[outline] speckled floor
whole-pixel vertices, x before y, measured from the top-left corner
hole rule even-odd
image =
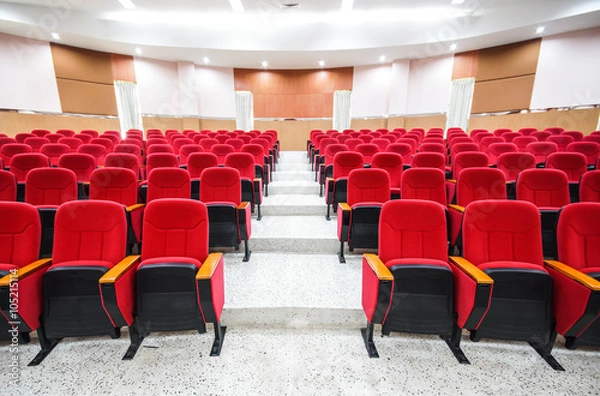
[[[566,368],[565,372],[555,372],[525,343],[494,341],[470,342],[464,337],[462,347],[472,365],[460,365],[442,340],[437,337],[395,333],[390,337],[374,337],[381,358],[371,360],[367,355],[359,330],[365,323],[360,304],[360,254],[347,255],[348,264],[338,264],[335,216],[330,223],[324,220],[325,206],[313,184],[310,191],[296,193],[291,180],[297,180],[300,189],[312,175],[304,153],[283,153],[272,185],[272,195],[265,199],[264,222],[254,223],[251,247],[254,252],[249,263],[241,263],[241,253],[225,253],[226,302],[222,323],[228,327],[221,357],[209,357],[212,340],[212,327],[205,335],[194,332],[154,333],[147,337],[133,361],[121,361],[129,343],[127,331],[117,340],[101,337],[64,339],[39,367],[25,366],[39,350],[36,340],[19,347],[19,386],[8,383],[10,355],[8,344],[0,344],[0,378],[5,379],[1,395],[341,395],[600,395],[600,349],[584,348],[572,351],[566,349],[560,336],[552,355]],[[278,191],[277,182],[287,180]],[[293,210],[289,209],[291,203],[298,204]]]

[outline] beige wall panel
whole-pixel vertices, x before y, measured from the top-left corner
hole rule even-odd
[[[150,129],[159,129],[164,133],[165,130],[170,129],[181,131],[183,130],[183,122],[182,118],[157,117],[143,116],[143,125],[145,130]]]
[[[230,131],[236,129],[236,124],[235,120],[230,120],[208,119],[199,119],[199,129],[202,130],[206,129],[207,130],[211,130],[215,131],[221,129],[229,130]]]
[[[71,115],[28,114],[13,112],[0,112],[0,132],[7,134],[9,136],[13,136],[17,133],[24,132],[28,132],[36,128],[49,129],[52,133],[58,129],[71,129],[77,132],[83,129],[94,129],[100,131],[112,129],[119,130],[120,128],[119,120],[116,118],[86,117]]]
[[[453,69],[452,80],[473,77],[475,77],[477,74],[479,51],[472,51],[468,52],[460,53],[454,55],[454,62]]]
[[[351,128],[356,130],[365,129],[369,129],[374,130],[380,128],[387,128],[388,123],[386,118],[381,118],[365,119],[357,118],[351,120]]]
[[[405,126],[405,117],[392,117],[388,119],[387,127],[390,131],[394,129],[395,128],[404,128]]]
[[[445,128],[446,124],[446,114],[441,114],[439,115],[415,116],[405,118],[405,124],[404,128],[408,130],[412,128],[424,128],[426,132],[430,128],[434,127]]]
[[[104,115],[118,115],[114,86],[112,83],[110,85],[63,79],[57,78],[57,83],[62,110],[65,113]]]
[[[51,42],[51,47],[56,77],[58,78],[83,81],[105,84],[112,84],[113,80],[111,54],[107,53],[66,46],[58,45]]]
[[[507,45],[480,50],[479,52],[476,76],[477,81],[481,81],[519,76],[536,73],[541,43],[541,39],[538,39],[529,41],[516,43]]]
[[[531,99],[535,75],[524,76],[480,82],[476,82],[473,95],[472,114],[528,109]]]
[[[189,129],[197,131],[199,131],[200,127],[200,120],[197,118],[187,117],[182,119],[182,130]]]

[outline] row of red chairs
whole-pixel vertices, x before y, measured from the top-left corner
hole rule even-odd
[[[22,342],[29,342],[29,333],[36,330],[41,349],[29,365],[39,365],[63,338],[102,335],[118,338],[122,327],[129,328],[130,345],[122,359],[132,359],[146,336],[155,331],[197,330],[200,334],[206,331],[206,323],[213,323],[215,334],[210,356],[220,355],[226,328],[220,324],[225,292],[222,253],[209,253],[209,205],[192,199],[154,199],[146,208],[143,223],[144,242],[140,255],[126,255],[128,230],[126,213],[120,204],[106,200],[69,201],[59,206],[55,220],[55,242],[51,258],[38,259],[42,227],[37,208],[27,203],[0,202],[0,232],[4,237],[0,239],[0,307],[3,314],[0,318],[1,338],[14,336],[13,328]],[[8,296],[18,288],[19,303],[10,305]]]
[[[572,349],[581,344],[600,345],[600,264],[597,245],[588,241],[600,239],[600,203],[578,203],[565,206],[558,219],[559,261],[543,260],[540,217],[538,208],[530,202],[502,200],[481,200],[470,203],[465,209],[463,223],[463,256],[447,256],[447,217],[444,205],[424,200],[403,199],[385,202],[381,207],[379,219],[375,225],[379,230],[378,255],[365,254],[362,261],[362,304],[368,324],[361,332],[370,357],[379,357],[373,337],[375,324],[381,325],[384,336],[394,332],[407,332],[440,335],[460,363],[470,363],[460,347],[462,330],[468,330],[471,342],[487,338],[528,342],[554,370],[565,370],[551,354],[558,333],[565,336],[567,348]]]

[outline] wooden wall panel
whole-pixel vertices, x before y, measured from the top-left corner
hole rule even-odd
[[[333,111],[333,91],[344,89],[352,89],[353,68],[339,68],[337,69],[301,70],[264,70],[234,69],[234,82],[236,90],[252,91],[254,100],[254,115],[258,118],[315,118],[332,117]]]
[[[51,43],[51,47],[56,77],[64,79],[76,80],[106,84],[113,84],[111,54],[107,53],[66,46]]]
[[[306,142],[309,137],[311,129],[320,129],[325,131],[331,128],[331,120],[257,120],[254,124],[255,128],[263,131],[269,129],[277,129],[282,151],[302,151],[306,149]]]
[[[452,80],[473,77],[477,76],[478,63],[479,55],[479,51],[471,51],[469,52],[459,53],[454,55],[454,62],[453,69]]]
[[[387,118],[370,118],[368,119],[356,118],[351,120],[351,128],[356,130],[365,129],[369,129],[374,130],[380,128],[387,128],[388,122]]]
[[[390,131],[394,129],[395,128],[404,128],[405,126],[405,117],[390,117],[388,120],[387,127]]]
[[[59,129],[71,129],[77,132],[83,129],[95,129],[99,131],[110,130],[120,130],[119,120],[117,118],[93,117],[71,115],[49,114],[39,114],[19,113],[14,110],[9,112],[0,112],[0,118],[1,132],[11,136],[21,132],[28,132],[36,128],[40,128],[47,129],[53,132]]]
[[[515,110],[528,109],[530,105],[535,75],[523,76],[490,81],[476,82],[474,92],[471,113],[473,114],[489,112],[510,111]]]
[[[216,119],[199,119],[199,129],[201,130],[206,129],[215,131],[221,129],[232,130],[236,129],[236,121],[229,119],[224,120]]]
[[[479,51],[478,62],[476,77],[477,81],[483,81],[532,74],[536,73],[541,43],[541,39],[531,40],[531,41],[515,43],[503,46],[488,48]]]
[[[136,78],[135,73],[133,57],[131,56],[116,54],[111,54],[111,62],[113,79],[116,80],[125,81],[136,82]]]
[[[113,85],[99,84],[58,78],[57,83],[62,110],[65,113],[95,114],[101,115],[118,115],[115,93]]]
[[[445,128],[446,124],[446,114],[440,114],[438,115],[414,116],[405,118],[405,124],[404,128],[408,130],[412,128],[424,128],[426,132],[430,128],[434,127]]]

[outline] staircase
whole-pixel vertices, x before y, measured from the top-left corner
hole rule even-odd
[[[302,328],[359,328],[365,320],[360,301],[361,289],[361,255],[347,255],[347,264],[339,264],[337,256],[339,245],[335,215],[330,222],[325,219],[326,206],[323,198],[318,195],[319,190],[305,152],[281,152],[281,157],[269,189],[269,196],[264,198],[262,209],[263,218],[260,222],[253,218],[250,248],[253,252],[249,262],[243,263],[241,253],[225,253],[225,264],[226,299],[222,324],[233,326],[255,327],[260,326]]]

